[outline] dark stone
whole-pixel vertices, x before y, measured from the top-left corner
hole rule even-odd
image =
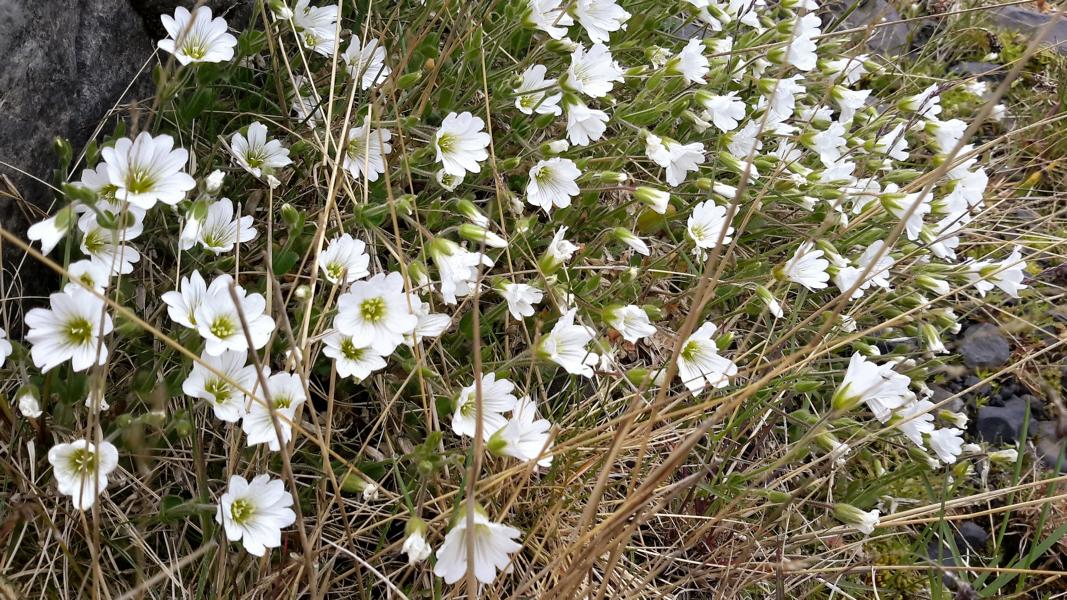
[[[9,177],[13,191],[0,184],[0,226],[22,237],[27,226],[54,211],[55,196],[46,184],[53,183],[53,172],[58,166],[52,142],[58,136],[70,140],[75,161],[67,175],[75,179],[86,165],[78,160],[86,143],[100,132],[111,132],[117,119],[147,108],[154,94],[151,77],[157,40],[163,36],[159,14],[173,12],[178,0],[0,0],[0,101],[0,160],[11,166],[0,165],[0,176]],[[40,297],[56,289],[55,275],[24,255],[11,244],[4,244],[3,260],[9,289],[2,290],[5,297]],[[251,0],[216,0],[209,2],[218,14],[230,13],[230,26],[240,29],[247,20]],[[181,5],[194,6],[196,0],[181,0]]]
[[[1003,365],[1011,358],[1011,346],[1007,339],[1002,335],[997,327],[989,324],[978,324],[968,328],[963,337],[958,343],[958,352],[962,355],[966,365],[972,367],[997,367]]]
[[[1020,32],[1033,40],[1039,33],[1055,16],[1054,12],[1044,13],[1020,6],[1003,6],[992,11],[993,18],[997,25]],[[1067,54],[1067,23],[1061,17],[1057,22],[1052,24],[1050,29],[1042,40],[1042,44],[1053,48],[1061,54]]]
[[[138,73],[151,57],[155,43],[146,36],[141,18],[126,1],[106,0],[0,0],[0,54],[3,58],[0,79],[0,159],[16,168],[0,165],[0,174],[8,176],[24,202],[0,198],[0,225],[23,236],[27,225],[52,213],[54,197],[48,187],[33,178],[52,183],[52,171],[58,166],[52,140],[58,135],[70,139],[76,158],[95,130],[114,108],[146,98],[151,94],[150,64],[139,78]],[[25,263],[12,274],[24,295],[40,295],[54,290],[54,279],[31,259],[25,257]],[[10,244],[5,244],[4,266],[23,264],[24,257]],[[72,165],[75,175],[85,164]]]
[[[985,62],[977,62],[965,61],[952,66],[951,71],[967,76],[978,77],[1002,77],[1006,74],[1007,68],[1001,65]]]
[[[1036,425],[1037,435],[1035,446],[1043,463],[1051,468],[1055,468],[1059,464],[1060,473],[1067,473],[1067,454],[1060,462],[1060,457],[1065,451],[1065,441],[1058,431],[1058,423],[1054,421],[1041,421]]]
[[[991,443],[1004,443],[1019,442],[1022,435],[1023,426],[1031,404],[1032,397],[1026,396],[1012,398],[1002,406],[983,406],[978,409],[976,423],[977,432],[982,439]]]
[[[966,548],[970,548],[971,552],[977,552],[984,549],[989,539],[989,534],[983,527],[972,521],[964,521],[960,525],[955,537],[957,546],[961,552]]]
[[[844,18],[844,28],[854,28],[887,23],[893,23],[871,30],[870,34],[865,41],[868,48],[875,52],[887,55],[896,55],[901,54],[908,49],[910,32],[908,25],[900,22],[901,16],[897,10],[885,0],[859,0],[863,2]],[[853,3],[847,0],[834,6],[830,10],[836,15],[842,14],[850,9]]]

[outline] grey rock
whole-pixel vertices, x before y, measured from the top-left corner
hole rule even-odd
[[[962,339],[958,342],[957,349],[962,356],[966,365],[973,368],[978,367],[988,368],[1001,366],[1010,359],[1012,350],[1009,342],[996,326],[983,323],[968,327]]]
[[[892,23],[872,29],[866,43],[869,49],[875,52],[887,55],[897,55],[908,51],[910,32],[908,24],[899,23],[901,16],[897,10],[885,0],[856,0],[860,4],[850,12],[853,2],[845,0],[830,7],[833,14],[839,15],[847,13],[843,23],[845,28],[853,28]]]
[[[1002,77],[1006,74],[1007,70],[1005,66],[987,62],[978,62],[966,61],[958,63],[951,68],[953,72],[968,76],[981,77]]]
[[[0,149],[0,159],[16,168],[0,165],[0,174],[8,176],[26,203],[21,205],[10,199],[0,199],[0,225],[21,234],[29,221],[41,218],[51,209],[54,199],[48,187],[33,178],[51,182],[53,169],[57,167],[52,141],[57,135],[70,139],[76,156],[99,124],[117,107],[148,97],[151,91],[150,68],[139,78],[138,73],[152,55],[154,42],[145,35],[142,19],[127,2],[114,0],[0,0]],[[47,275],[38,273],[30,258],[17,273],[23,294],[40,295],[52,287]],[[19,265],[23,260],[10,244],[5,244],[4,265]]]
[[[973,552],[977,552],[985,548],[989,538],[989,532],[984,528],[978,524],[972,521],[964,521],[960,525],[956,533],[955,540],[957,546],[961,552],[968,548]]]
[[[993,10],[993,20],[999,26],[1022,33],[1032,39],[1036,37],[1040,32],[1054,17],[1054,13],[1043,13],[1020,6],[1005,6]],[[1060,18],[1052,24],[1050,29],[1042,40],[1042,44],[1053,48],[1059,53],[1067,55],[1067,20]]]
[[[1023,427],[1030,409],[1032,397],[1027,396],[1012,398],[1002,406],[983,406],[978,409],[976,422],[976,426],[979,436],[984,440],[993,444],[1019,442],[1022,436]]]
[[[1036,425],[1037,435],[1035,446],[1043,463],[1052,469],[1059,465],[1060,473],[1067,473],[1067,455],[1065,449],[1066,440],[1058,434],[1058,423],[1054,421],[1041,421]],[[1061,454],[1065,456],[1061,463]]]

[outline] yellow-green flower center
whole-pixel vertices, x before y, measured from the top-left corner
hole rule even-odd
[[[690,362],[695,359],[700,350],[700,344],[696,341],[689,341],[681,351],[680,355],[685,361]]]
[[[365,299],[360,305],[361,315],[364,321],[371,323],[377,323],[384,319],[386,312],[386,307],[384,299],[379,297]]]
[[[155,187],[156,181],[151,177],[151,173],[146,169],[133,169],[127,174],[126,183],[126,187],[129,192],[135,194],[146,193]]]
[[[327,275],[333,282],[340,282],[346,270],[345,266],[340,263],[331,263],[326,266]]]
[[[240,525],[244,524],[254,515],[255,509],[254,505],[249,500],[243,499],[236,499],[231,505],[230,513],[234,522]]]
[[[96,468],[97,458],[95,453],[82,448],[74,451],[69,458],[69,463],[73,471],[81,473],[96,473]]]
[[[68,340],[72,345],[84,345],[90,342],[93,336],[93,330],[92,323],[87,319],[83,317],[75,317],[66,324],[66,332]]]
[[[216,404],[223,404],[230,399],[232,395],[230,387],[227,383],[220,379],[209,380],[205,385],[205,390],[212,395]]]
[[[353,361],[360,361],[365,353],[365,348],[356,347],[353,341],[349,338],[342,341],[340,348],[342,355],[347,359]]]
[[[232,319],[226,316],[218,316],[211,324],[209,328],[210,332],[216,337],[220,339],[225,339],[233,335],[237,332],[237,328]]]
[[[437,145],[441,152],[446,154],[452,152],[456,144],[456,140],[455,136],[449,133],[441,133],[437,139]]]

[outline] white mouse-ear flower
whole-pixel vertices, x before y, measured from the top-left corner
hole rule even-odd
[[[226,21],[221,17],[212,18],[211,8],[199,5],[192,13],[184,7],[177,7],[173,16],[161,15],[161,21],[169,36],[158,42],[159,48],[174,55],[179,62],[184,65],[196,62],[205,62],[214,63],[228,61],[233,58],[237,40],[228,30]]]
[[[492,583],[498,571],[505,570],[511,562],[511,555],[521,549],[522,545],[515,540],[522,535],[521,531],[512,527],[491,521],[481,508],[476,507],[473,522],[468,522],[465,510],[460,510],[452,527],[446,535],[444,542],[437,552],[437,560],[433,574],[443,578],[447,584],[455,583],[464,577],[471,568],[477,580],[484,584]],[[474,545],[475,563],[470,566],[467,561],[467,549],[470,544]]]
[[[255,556],[263,556],[269,549],[281,546],[281,530],[295,523],[296,513],[290,508],[294,501],[281,480],[273,480],[266,474],[260,474],[249,482],[238,474],[231,477],[226,491],[220,498],[216,511],[216,521],[222,525],[229,541],[241,541],[246,551]]]
[[[70,496],[74,507],[79,510],[87,510],[93,506],[98,495],[108,487],[108,475],[118,466],[118,452],[115,446],[107,441],[102,441],[98,446],[84,439],[53,446],[48,453],[48,459],[52,467],[60,493]]]

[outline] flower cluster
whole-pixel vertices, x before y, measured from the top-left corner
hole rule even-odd
[[[814,0],[662,3],[655,16],[692,24],[645,47],[632,42],[649,22],[643,4],[614,0],[526,0],[502,13],[501,51],[469,61],[497,32],[442,48],[352,21],[338,5],[272,0],[266,19],[293,72],[258,91],[283,90],[258,119],[235,107],[221,123],[208,119],[210,139],[176,147],[187,136],[145,132],[109,140],[67,191],[70,203],[27,232],[47,256],[65,241],[64,287],[24,317],[34,375],[18,398],[21,413],[36,420],[45,412],[35,384],[63,364],[92,383],[100,412],[104,390],[126,385],[108,369],[119,362],[153,364],[150,387],[221,438],[241,441],[221,464],[199,465],[220,483],[215,518],[226,538],[259,557],[280,546],[304,499],[291,470],[278,479],[268,473],[291,460],[335,486],[341,464],[368,504],[385,495],[405,530],[395,546],[413,567],[434,556],[432,572],[450,585],[468,576],[488,585],[523,557],[525,516],[497,493],[509,477],[581,476],[567,454],[586,443],[584,410],[628,426],[635,413],[615,413],[620,395],[673,415],[759,395],[745,386],[785,389],[772,402],[803,395],[815,443],[841,467],[853,449],[829,428],[867,429],[876,439],[902,433],[939,468],[965,457],[964,429],[934,403],[918,362],[947,352],[942,337],[960,328],[949,298],[966,289],[1016,297],[1027,288],[1024,249],[961,243],[984,210],[989,179],[966,121],[945,117],[939,85],[920,91],[874,84],[880,64],[867,55],[848,56],[822,32],[826,21]],[[206,81],[226,67],[253,82],[266,62],[205,6],[163,17],[162,49]],[[91,508],[121,463],[118,447],[102,438],[57,444],[48,454],[59,490],[80,510]],[[342,413],[346,423],[391,449],[372,464],[346,458],[350,440],[326,448]],[[835,518],[867,534],[879,524],[879,512],[837,503]],[[0,329],[0,367],[14,350]],[[100,413],[104,432],[121,428]],[[887,346],[900,341],[916,359]]]

